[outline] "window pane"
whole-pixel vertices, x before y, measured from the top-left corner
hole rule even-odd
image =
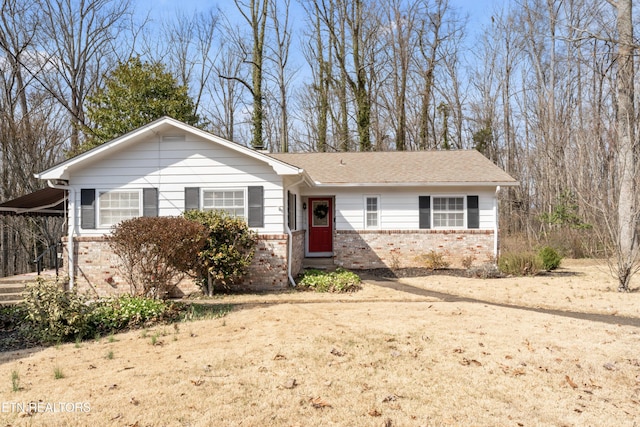
[[[365,228],[371,228],[378,227],[378,216],[379,215],[378,208],[378,204],[379,202],[378,197],[366,197],[365,202]]]
[[[433,226],[445,228],[450,227],[460,228],[464,227],[464,197],[433,197]]]
[[[110,226],[115,225],[124,220],[134,218],[141,215],[140,197],[140,191],[114,191],[110,192],[99,192],[99,226]]]
[[[245,193],[241,190],[211,190],[203,192],[203,210],[220,210],[225,212],[232,216],[239,217],[245,217]]]

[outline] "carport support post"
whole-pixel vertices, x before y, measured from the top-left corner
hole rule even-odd
[[[49,187],[68,191],[67,207],[64,211],[68,221],[68,232],[67,247],[68,261],[69,283],[69,290],[73,289],[75,285],[74,275],[75,271],[75,261],[74,257],[75,245],[74,239],[75,221],[75,194],[74,189],[67,184],[57,184],[47,179],[47,183]]]

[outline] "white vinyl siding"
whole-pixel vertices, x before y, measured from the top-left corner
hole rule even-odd
[[[107,190],[138,190],[151,187],[158,188],[158,216],[180,216],[184,209],[185,187],[195,187],[213,191],[234,189],[241,189],[246,192],[249,186],[262,186],[264,190],[264,226],[255,230],[262,234],[284,233],[284,216],[283,185],[282,178],[275,173],[272,167],[265,163],[188,133],[183,141],[167,139],[161,142],[161,137],[151,134],[147,139],[125,149],[113,152],[103,159],[94,159],[84,168],[73,172],[70,181],[75,190],[75,199],[70,202],[80,207],[80,188],[95,188]],[[99,236],[105,233],[105,229],[84,230],[77,227],[75,236]],[[76,224],[80,223],[79,208],[76,208]]]
[[[209,189],[203,190],[202,206],[203,210],[220,210],[226,212],[232,216],[242,218],[246,218],[246,192],[241,189],[207,190]]]
[[[117,190],[113,191],[98,191],[98,228],[109,228],[125,220],[141,216],[142,214],[142,198],[140,190]]]
[[[432,215],[432,221],[433,228],[465,228],[465,197],[432,197],[431,209]]]
[[[378,196],[365,196],[365,229],[378,229],[380,224],[379,219],[379,209],[380,201]]]
[[[424,188],[402,188],[377,187],[367,189],[366,193],[357,188],[343,189],[317,188],[305,189],[304,196],[335,196],[336,230],[366,230],[363,196],[374,192],[380,197],[379,210],[379,230],[419,230],[419,196],[444,197],[461,197],[466,200],[466,195],[479,195],[479,229],[494,230],[496,221],[495,198],[495,188],[469,187],[462,187],[448,188],[445,193],[444,189]],[[461,229],[466,229],[466,223],[463,222]],[[431,209],[433,215],[433,203]]]

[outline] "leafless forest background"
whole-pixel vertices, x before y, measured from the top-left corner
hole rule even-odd
[[[0,22],[0,142],[2,147],[0,200],[5,201],[43,187],[32,175],[60,161],[84,140],[85,100],[119,62],[136,55],[148,61],[161,61],[189,91],[208,131],[243,144],[266,147],[272,151],[319,151],[477,149],[520,181],[520,187],[501,191],[503,243],[514,248],[516,240],[523,248],[549,242],[568,256],[603,256],[608,247],[620,247],[619,201],[631,197],[631,220],[637,225],[636,195],[639,117],[634,92],[638,42],[632,35],[640,22],[632,16],[630,0],[520,0],[496,11],[487,26],[478,30],[446,0],[301,0],[293,5],[287,0],[234,0],[234,19],[215,9],[180,15],[167,22],[141,21],[129,0],[3,0]],[[2,217],[0,276],[32,269],[31,260],[64,233],[60,220]],[[621,132],[621,105],[628,111],[626,133]],[[630,71],[630,84],[621,88],[623,70]],[[628,31],[621,25],[623,13],[632,25]],[[631,191],[620,184],[631,175]],[[631,155],[622,149],[626,137]],[[638,247],[633,230],[631,249]],[[629,59],[623,69],[621,59],[625,53]],[[621,93],[631,96],[623,105]]]

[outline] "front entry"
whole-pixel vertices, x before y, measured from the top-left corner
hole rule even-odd
[[[309,233],[308,250],[310,256],[328,256],[332,255],[333,231],[333,211],[331,198],[308,198],[308,235]]]

